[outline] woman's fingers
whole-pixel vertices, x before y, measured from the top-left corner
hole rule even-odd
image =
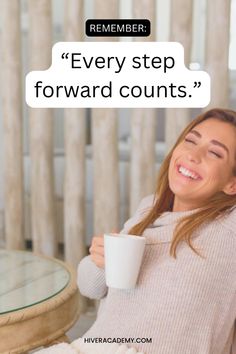
[[[94,238],[93,236],[91,247],[89,249],[90,254],[92,252],[98,252],[100,254],[104,254],[104,241],[103,237],[99,236],[95,236]]]
[[[93,239],[93,243],[96,245],[100,246],[104,246],[104,236],[102,235],[100,236],[94,236]]]
[[[95,236],[92,238],[92,242],[90,248],[89,247],[89,252],[91,256],[92,261],[99,267],[104,268],[104,263],[105,265],[104,258],[104,235],[98,235],[100,236]],[[113,231],[114,233],[114,230]],[[118,237],[118,234],[117,235]]]
[[[100,246],[98,246],[92,245],[89,249],[90,254],[91,254],[95,253],[100,255],[104,255],[104,247]]]
[[[91,246],[89,249],[92,261],[99,267],[104,267],[104,239],[103,235],[99,236],[95,236],[93,237]]]
[[[104,268],[105,264],[104,259],[104,257],[99,255],[91,254],[91,258],[92,260],[96,265],[97,266],[101,268]]]

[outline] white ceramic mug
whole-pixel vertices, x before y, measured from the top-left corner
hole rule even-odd
[[[145,245],[145,237],[132,235],[120,234],[114,234],[104,234],[104,246],[105,268],[105,272],[106,282],[107,286],[115,288],[126,289],[134,288],[136,284],[138,277],[140,268],[142,261]]]

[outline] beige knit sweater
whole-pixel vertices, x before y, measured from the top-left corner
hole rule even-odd
[[[137,288],[130,290],[108,289],[105,283],[104,270],[96,266],[88,255],[81,261],[78,267],[78,285],[81,293],[89,298],[101,299],[97,319],[93,325],[82,338],[97,338],[119,340],[123,338],[132,338],[132,346],[147,354],[236,354],[234,325],[236,317],[236,208],[230,214],[203,227],[194,235],[193,244],[205,258],[198,257],[184,242],[177,248],[177,260],[169,256],[169,250],[174,228],[178,219],[195,211],[175,212],[166,212],[145,230],[146,244],[143,261],[138,281]],[[125,223],[123,233],[127,232],[132,226],[138,222],[152,205],[153,197],[149,196],[143,200],[134,216]],[[145,338],[151,338],[151,342],[145,342]]]

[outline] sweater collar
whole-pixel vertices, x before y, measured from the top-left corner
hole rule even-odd
[[[157,219],[150,225],[146,228],[143,234],[146,238],[146,244],[150,245],[154,244],[165,243],[171,243],[171,242],[173,238],[173,232],[177,222],[182,218],[186,216],[188,216],[195,213],[195,212],[200,209],[196,209],[188,211],[170,212],[172,211],[165,212]]]
[[[177,212],[168,211],[161,214],[161,216],[154,221],[151,227],[157,227],[167,225],[176,224],[181,218],[192,215],[193,214],[199,210],[199,208],[197,209],[195,209],[187,211],[175,211]]]

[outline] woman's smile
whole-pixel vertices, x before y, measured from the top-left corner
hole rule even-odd
[[[176,165],[176,169],[177,175],[178,175],[184,178],[184,180],[186,180],[192,182],[202,180],[202,177],[195,171],[191,169],[184,163],[179,163]]]

